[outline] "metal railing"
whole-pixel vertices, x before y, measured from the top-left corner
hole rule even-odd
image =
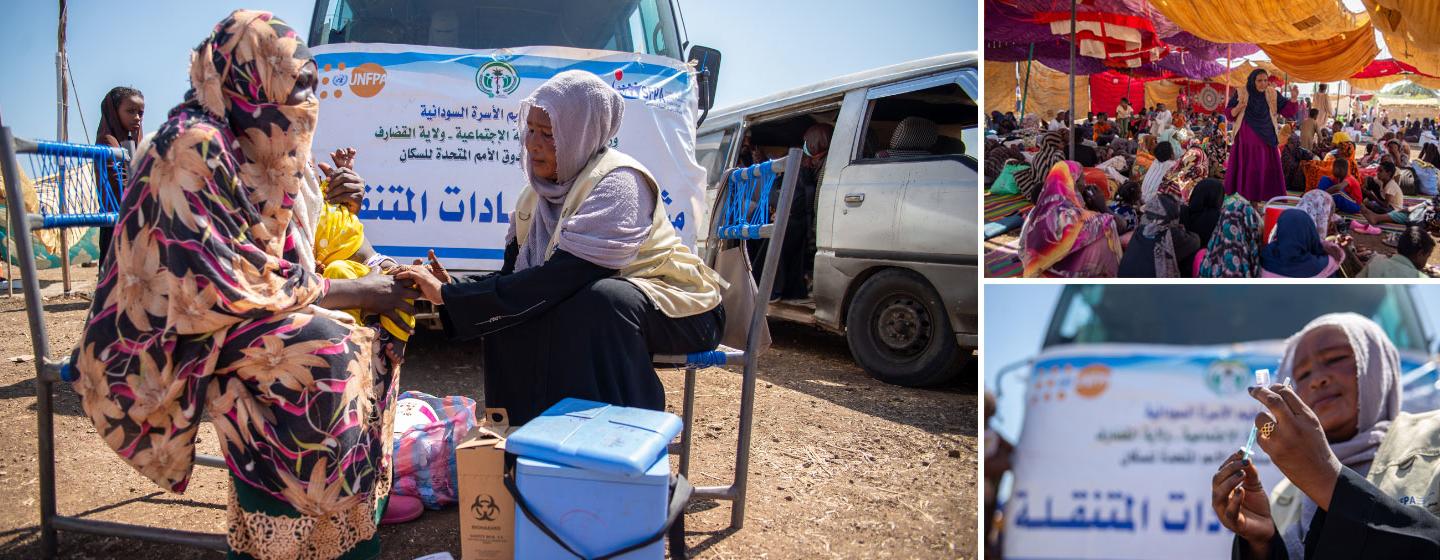
[[[113,177],[123,181],[126,156],[122,150],[111,147],[16,139],[0,118],[0,165],[5,183],[11,239],[20,268],[36,367],[40,528],[41,554],[48,559],[56,555],[58,529],[62,530],[193,546],[223,551],[228,549],[226,535],[186,531],[65,516],[57,513],[54,441],[53,392],[55,383],[71,381],[76,377],[67,360],[52,359],[44,318],[43,300],[37,275],[32,236],[34,230],[87,226],[112,226],[117,220],[119,204],[109,184]],[[55,191],[37,192],[39,213],[27,213],[17,153],[29,155],[32,170],[38,181],[42,174],[55,174]],[[225,468],[224,459],[214,456],[196,455],[196,463],[203,466]]]

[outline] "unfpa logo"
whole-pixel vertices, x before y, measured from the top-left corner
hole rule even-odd
[[[322,68],[321,89],[319,96],[323,99],[330,97],[338,99],[343,97],[347,89],[353,95],[364,98],[372,97],[380,93],[386,83],[387,73],[383,67],[375,63],[367,62],[356,67],[347,69],[346,65],[342,62],[335,65],[327,64]]]

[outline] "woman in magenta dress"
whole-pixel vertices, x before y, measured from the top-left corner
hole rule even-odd
[[[1234,140],[1231,145],[1224,179],[1225,193],[1230,194],[1238,193],[1252,202],[1259,203],[1286,194],[1285,183],[1275,122],[1277,115],[1293,117],[1299,105],[1275,91],[1264,69],[1256,69],[1250,74],[1245,88],[1237,91],[1228,104],[1228,115],[1234,120],[1236,128]],[[1293,98],[1298,90],[1292,85],[1291,92]]]

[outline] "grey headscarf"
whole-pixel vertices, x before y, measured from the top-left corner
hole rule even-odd
[[[1321,327],[1334,326],[1341,328],[1349,340],[1355,357],[1357,381],[1357,433],[1349,440],[1331,443],[1330,447],[1342,464],[1363,476],[1367,474],[1377,450],[1387,433],[1390,424],[1401,411],[1402,389],[1400,385],[1400,365],[1398,351],[1385,332],[1372,320],[1356,313],[1333,313],[1318,317],[1288,339],[1279,370],[1280,378],[1290,377],[1296,359],[1295,354],[1299,341],[1307,334]],[[1302,515],[1299,523],[1293,526],[1282,535],[1291,558],[1302,558],[1304,540],[1317,506],[1310,498],[1302,493]]]
[[[520,247],[515,270],[542,265],[550,239],[558,233],[561,237],[558,247],[601,266],[619,268],[631,261],[648,232],[648,209],[654,207],[643,202],[653,198],[648,188],[638,188],[639,193],[617,192],[613,189],[596,189],[589,198],[597,199],[595,204],[585,204],[564,224],[558,224],[563,203],[578,174],[593,158],[607,149],[607,144],[619,132],[624,110],[623,99],[614,89],[591,73],[571,70],[560,73],[541,85],[520,104],[520,139],[525,139],[529,133],[526,124],[529,111],[540,108],[549,116],[554,134],[558,182],[537,176],[530,167],[528,153],[522,153],[521,160],[531,187],[541,197],[525,247]],[[639,174],[630,173],[618,178],[621,188],[636,181],[624,181]],[[637,212],[642,214],[643,228],[637,224]],[[514,239],[513,223],[508,238]]]

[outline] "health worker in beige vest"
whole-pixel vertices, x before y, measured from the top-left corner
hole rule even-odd
[[[1376,322],[1352,312],[1322,315],[1289,339],[1278,373],[1293,383],[1251,388],[1251,395],[1265,407],[1256,417],[1257,443],[1286,478],[1267,496],[1253,463],[1239,452],[1230,456],[1212,478],[1212,506],[1222,525],[1236,534],[1231,558],[1263,559],[1440,558],[1440,411],[1402,412],[1400,361],[1395,345]]]
[[[566,70],[544,83],[521,103],[522,162],[529,180],[512,215],[504,265],[500,273],[461,279],[450,278],[431,253],[431,267],[413,267],[399,277],[414,279],[426,298],[438,305],[447,335],[456,340],[483,340],[486,406],[507,408],[512,423],[528,421],[562,398],[573,397],[662,411],[666,398],[651,363],[652,353],[679,354],[715,349],[723,332],[725,319],[720,294],[726,283],[683,243],[666,215],[656,179],[641,163],[609,145],[620,129],[624,108],[623,97],[593,74]]]

